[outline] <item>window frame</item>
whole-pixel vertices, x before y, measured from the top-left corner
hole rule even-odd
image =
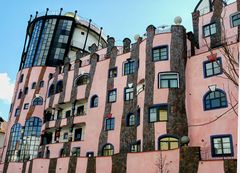
[[[25,103],[23,107],[24,111],[25,110],[29,109],[29,103]]]
[[[168,104],[155,104],[157,105],[150,106],[148,109],[148,121],[149,123],[162,122],[167,122],[168,120],[168,111],[169,107],[168,109]],[[151,109],[155,109],[153,108],[157,109],[156,112],[156,117],[157,115],[156,120],[157,121],[151,121],[150,114]],[[160,110],[166,110],[167,112],[167,120],[163,120],[161,119]]]
[[[117,101],[117,89],[111,89],[113,90],[109,90],[107,96],[107,102],[109,103],[113,103]],[[110,96],[110,93],[113,92],[115,91],[115,100],[114,101],[110,101],[110,98],[109,100]]]
[[[203,26],[202,27],[202,33],[203,31],[202,35],[203,33],[203,38],[211,37],[212,36],[218,32],[216,31],[215,33],[211,33],[211,27],[209,26],[214,25],[215,25],[215,31],[217,28],[216,23],[214,22],[212,22]],[[208,27],[209,31],[209,35],[205,35],[205,28]]]
[[[216,88],[214,92],[218,91],[219,92],[225,95],[226,103],[225,107],[224,105],[222,106],[212,108],[212,107],[210,108],[206,108],[206,97],[213,91],[208,91],[208,92],[204,94],[203,99],[203,107],[204,111],[209,111],[217,109],[226,108],[228,107],[228,101],[227,96],[225,92],[226,91],[224,91],[220,89]],[[221,96],[220,98],[220,105],[221,103]],[[212,100],[215,99],[214,97]],[[210,104],[211,106],[211,103]]]
[[[236,12],[230,15],[230,22],[231,28],[233,28],[239,26],[240,26],[240,24],[235,26],[234,27],[233,17],[237,15],[239,15],[240,16],[240,12],[238,12],[240,11]],[[236,19],[240,21],[240,18],[238,19]]]
[[[108,71],[108,78],[116,78],[118,74],[118,68],[116,67],[112,67],[114,68],[110,68]],[[110,73],[112,70],[116,70],[116,72],[115,76],[111,76]]]
[[[137,69],[137,64],[136,60],[132,59],[128,59],[127,61],[123,62],[123,76],[131,75],[135,73]],[[126,73],[125,67],[126,69],[125,65],[127,64],[131,64],[132,63],[134,67],[130,68],[129,66],[128,70],[129,69]]]
[[[233,157],[234,155],[234,150],[232,136],[231,134],[223,134],[221,135],[214,135],[210,136],[211,146],[211,151],[212,157]],[[223,154],[224,150],[222,138],[226,138],[227,136],[229,139],[229,141],[231,153],[224,154],[224,152]],[[214,143],[214,139],[216,139],[217,138],[221,138],[221,146],[222,154],[218,154],[215,152]]]
[[[113,117],[109,118],[105,118],[105,131],[109,131],[114,130],[115,126],[115,118]],[[109,123],[108,125],[108,121],[110,121]]]
[[[130,101],[134,99],[134,94],[135,88],[133,87],[125,87],[124,90],[124,101]],[[132,90],[131,92],[125,92],[129,89],[133,89]],[[129,95],[128,98],[130,99],[127,99],[127,95]]]
[[[158,89],[175,89],[180,88],[180,84],[179,77],[180,77],[179,73],[174,71],[169,71],[171,72],[159,72],[158,75]],[[173,74],[177,75],[177,87],[170,87],[171,83],[170,85],[170,79],[163,79],[166,80],[168,81],[168,87],[162,87],[161,84],[161,75],[172,75]]]
[[[162,45],[152,48],[152,61],[155,62],[161,61],[165,61],[169,60],[169,45]],[[165,49],[166,47],[167,50],[166,55],[167,59],[162,59],[161,57],[161,53],[160,49]],[[159,49],[160,53],[159,51],[159,59],[155,60],[154,57],[154,51]]]
[[[40,95],[39,97],[35,97],[32,101],[32,106],[38,106],[43,105],[44,100],[43,99]],[[37,101],[37,102],[34,101],[39,100],[42,102]],[[42,104],[39,104],[40,103]]]
[[[75,78],[74,83],[75,87],[86,85],[90,82],[90,74],[88,73],[83,73],[85,74],[81,74]],[[81,81],[77,82],[79,81],[77,80],[83,80]]]
[[[93,95],[90,100],[90,108],[94,108],[98,107],[99,102],[99,98],[98,95]],[[97,98],[97,102],[96,100]],[[98,103],[95,103],[96,102]]]
[[[158,150],[163,151],[167,151],[176,149],[180,147],[180,141],[179,137],[175,136],[177,135],[168,134],[164,134],[166,135],[162,135],[158,137]],[[170,144],[171,141],[167,141],[168,143],[168,149],[166,150],[162,150],[161,148],[161,144],[160,146],[161,139],[165,139],[163,138],[174,138],[178,140],[178,147],[176,148],[171,149]]]
[[[218,61],[219,61],[219,66],[220,64],[219,69],[220,67],[220,72],[218,73],[214,73],[214,69],[215,69],[213,63],[216,61],[213,61],[207,60],[203,62],[203,68],[204,78],[207,78],[220,75],[223,74],[222,65],[222,61],[221,57],[219,57],[215,60]],[[209,64],[207,63],[211,63],[212,68],[211,69],[213,72],[213,74],[211,75],[207,75],[207,71],[206,64]]]
[[[129,152],[132,153],[136,153],[141,152],[141,141],[139,140],[131,144],[130,145]],[[137,151],[133,151],[132,148],[134,146],[136,146],[137,147]]]

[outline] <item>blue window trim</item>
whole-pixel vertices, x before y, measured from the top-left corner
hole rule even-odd
[[[218,88],[214,90],[216,91],[220,91],[218,92],[224,93],[224,94],[226,98],[226,106],[222,106],[214,108],[206,109],[206,105],[205,100],[208,94],[212,92],[210,91],[208,91],[208,92],[204,94],[203,99],[203,107],[204,111],[208,111],[218,109],[224,108],[228,107],[228,103],[227,96],[224,90],[222,90]]]
[[[125,76],[131,75],[137,72],[139,65],[139,61],[135,61],[137,60],[131,58],[127,59],[127,60],[123,62],[122,67],[122,75]],[[135,65],[134,70],[134,72],[133,73],[125,74],[125,64],[127,63],[131,63],[129,62],[134,62],[134,67]]]
[[[171,134],[165,134],[158,137],[158,150],[160,150],[160,141],[163,137],[164,138],[170,137],[178,139],[178,144],[180,148],[180,139],[177,135]]]
[[[215,74],[207,76],[206,71],[206,64],[212,62],[209,60],[207,60],[203,62],[203,72],[204,78],[207,78],[219,75],[223,74],[222,66],[222,62],[221,57],[217,57],[219,58],[215,59],[220,61],[220,73]]]
[[[159,45],[161,46],[153,47],[152,50],[152,61],[155,62],[161,61],[165,61],[169,60],[169,45]],[[167,59],[154,60],[153,55],[153,51],[157,49],[161,49],[162,48],[167,48]]]
[[[166,105],[168,111],[168,104],[167,103],[163,103],[161,104],[156,104],[149,107],[148,108],[148,123],[163,122],[167,122],[168,120],[167,121],[163,121],[159,120],[159,112],[157,112],[157,117],[158,115],[157,119],[158,120],[154,122],[150,122],[150,109],[152,108],[156,108],[157,106],[157,108],[161,107],[165,107]]]
[[[110,131],[115,129],[115,118],[113,117],[111,118],[105,118],[105,131]],[[108,129],[107,126],[107,120],[110,120],[114,122],[113,128],[112,129]]]
[[[202,27],[202,37],[205,38],[210,37],[216,34],[217,33],[212,34],[210,31],[210,33],[207,37],[206,35],[205,37],[204,28],[208,26],[209,27],[211,26],[209,25],[215,24],[215,26],[217,29],[216,22],[212,22],[207,24],[203,26]]]
[[[99,104],[99,99],[98,94],[97,96],[96,94],[92,96],[90,100],[90,108],[95,108],[99,106],[97,105],[98,106],[94,106],[94,101],[97,97],[98,98],[98,102]]]
[[[230,134],[221,134],[217,135],[212,135],[210,136],[211,146],[211,151],[212,157],[233,157],[234,155],[234,150],[233,146],[232,135]],[[230,138],[231,152],[230,154],[216,154],[214,151],[214,146],[213,139],[216,138],[225,138],[223,137],[228,137]]]

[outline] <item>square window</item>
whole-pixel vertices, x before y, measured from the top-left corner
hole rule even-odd
[[[217,60],[215,61],[206,61],[203,63],[204,75],[205,79],[207,77],[209,77],[221,74],[222,72],[222,65],[221,58],[217,58]]]
[[[68,132],[64,133],[63,138],[65,140],[69,139],[68,138],[68,133],[66,133]]]
[[[215,34],[216,32],[216,25],[217,24],[214,23],[210,24],[203,26],[203,33],[204,37],[207,37]]]
[[[124,96],[124,100],[126,101],[133,100],[134,92],[134,88],[125,88]]]
[[[109,68],[109,73],[108,77],[111,78],[117,77],[117,67],[114,68],[110,69]]]
[[[159,46],[161,47],[153,48],[152,51],[152,60],[155,61],[168,60],[168,46]]]
[[[71,116],[71,110],[67,110],[69,111],[66,111],[65,116],[67,118]]]
[[[168,72],[170,73],[159,73],[159,88],[179,88],[179,77],[178,73],[174,73]]]
[[[140,152],[141,150],[141,142],[139,141],[133,144],[131,144],[130,148],[130,152]]]
[[[233,151],[232,136],[230,135],[217,135],[215,136],[211,136],[212,153],[212,157],[220,157],[233,156]]]
[[[116,101],[117,94],[117,90],[115,89],[108,92],[108,102],[111,103]]]
[[[15,111],[15,116],[19,116],[20,114],[20,109],[18,107]]]
[[[163,121],[167,121],[168,119],[168,106],[165,104],[160,104],[162,105],[157,105],[149,108],[149,121],[150,123],[154,122]]]

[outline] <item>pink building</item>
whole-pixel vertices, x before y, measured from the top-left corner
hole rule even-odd
[[[231,62],[238,62],[240,21],[240,0],[231,4],[227,4],[221,0],[200,0],[193,13],[193,32],[186,32],[180,18],[175,18],[175,24],[168,29],[162,30],[151,25],[147,27],[144,37],[136,36],[133,44],[129,38],[123,39],[123,46],[116,46],[113,37],[105,37],[100,29],[93,25],[90,20],[85,21],[78,17],[76,12],[63,14],[62,9],[59,15],[50,15],[47,10],[45,16],[37,16],[29,21],[25,42],[13,98],[5,143],[5,147],[0,170],[8,173],[33,172],[68,173],[72,172],[87,173],[163,173],[168,172],[179,173],[206,173],[211,172],[224,173],[231,173],[236,172],[237,146],[237,116],[234,110],[237,108],[238,78],[231,80],[229,74],[236,75]]]

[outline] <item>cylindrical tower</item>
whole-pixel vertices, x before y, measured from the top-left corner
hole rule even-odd
[[[64,64],[65,60],[75,60],[78,52],[83,53],[89,53],[89,46],[95,43],[100,48],[106,47],[106,41],[102,33],[102,28],[100,29],[92,24],[91,21],[82,20],[76,13],[63,13],[61,8],[59,15],[49,15],[48,8],[44,16],[38,16],[38,12],[33,20],[29,20],[19,71],[17,75],[16,83],[14,93],[10,110],[8,130],[5,140],[5,146],[2,161],[8,162],[15,161],[25,161],[37,157],[38,153],[38,149],[40,142],[41,128],[43,121],[44,108],[47,95],[48,86],[48,82],[52,75],[61,68],[55,68]]]

